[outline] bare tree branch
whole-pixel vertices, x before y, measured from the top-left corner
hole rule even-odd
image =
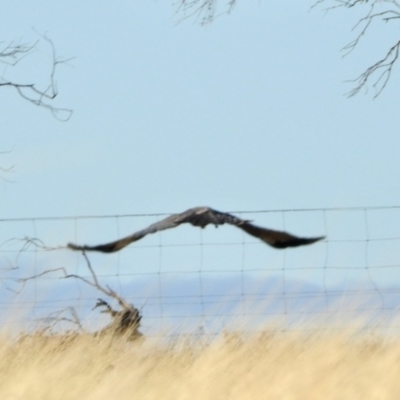
[[[224,14],[229,14],[233,9],[236,3],[236,0],[229,0],[225,1],[225,10],[219,13],[217,5],[218,0],[181,0],[174,3],[177,9],[176,14],[183,14],[183,16],[178,22],[178,23],[189,18],[194,17],[196,21],[199,21],[201,25],[206,25],[212,23],[215,19]]]
[[[99,298],[96,304],[93,309],[93,310],[98,307],[105,307],[105,310],[101,311],[103,313],[108,313],[113,317],[113,322],[104,328],[100,331],[95,334],[98,335],[102,335],[110,333],[116,333],[126,335],[128,339],[133,340],[142,337],[142,334],[137,330],[140,325],[141,317],[139,310],[130,305],[129,304],[129,308],[124,308],[120,311],[117,311],[111,308],[111,306],[105,301]]]
[[[71,307],[67,307],[63,309],[50,314],[43,318],[38,320],[44,323],[44,332],[48,331],[51,332],[55,326],[62,322],[67,322],[72,324],[78,327],[81,332],[85,332],[77,312],[76,312],[75,308]],[[64,317],[65,313],[70,314],[70,317]]]
[[[55,118],[61,121],[67,121],[72,117],[73,110],[66,108],[61,108],[57,107],[52,104],[53,100],[57,97],[58,91],[55,76],[57,68],[60,64],[66,64],[73,58],[65,59],[61,59],[57,57],[55,47],[52,41],[47,36],[43,35],[42,39],[50,45],[52,62],[48,85],[44,89],[38,88],[35,83],[23,83],[0,77],[0,87],[11,87],[17,90],[20,96],[34,105],[47,109],[52,113]],[[31,45],[25,44],[16,44],[12,42],[4,45],[0,52],[0,63],[10,67],[14,67],[24,59],[34,52],[40,40]]]
[[[383,22],[388,23],[400,19],[400,3],[395,0],[355,0],[351,1],[347,0],[319,0],[311,7],[313,8],[322,4],[328,4],[323,11],[328,11],[339,8],[348,8],[367,6],[368,10],[365,15],[353,26],[353,31],[359,30],[357,36],[345,46],[342,50],[345,56],[352,52],[366,35],[373,23]],[[363,89],[368,89],[368,85],[372,82],[372,86],[375,90],[374,99],[378,96],[386,86],[390,78],[394,65],[399,57],[400,38],[386,51],[386,55],[369,67],[355,79],[346,81],[356,83],[354,87],[346,94],[349,98],[359,93]]]
[[[350,81],[357,82],[356,86],[352,90],[347,93],[348,97],[351,97],[359,93],[360,90],[366,87],[368,81],[372,75],[379,72],[380,73],[373,84],[375,91],[374,99],[379,95],[386,86],[390,78],[392,71],[394,65],[398,58],[399,55],[400,39],[396,44],[391,47],[384,58],[380,60],[365,70],[360,76],[353,80]]]
[[[19,260],[20,257],[24,252],[41,250],[42,251],[50,251],[64,249],[66,248],[62,246],[58,247],[49,247],[44,244],[40,239],[36,238],[28,237],[22,238],[12,238],[0,243],[0,248],[6,245],[12,246],[14,243],[20,246],[16,256],[15,260],[11,269],[15,269],[18,268]],[[31,247],[34,250],[30,250]]]
[[[0,52],[0,63],[5,64],[10,66],[14,66],[33,50],[37,44],[38,44],[39,40],[34,43],[34,44],[30,45],[26,44],[16,44],[10,43],[6,44]],[[1,46],[4,42],[0,42]]]
[[[2,270],[11,271],[9,272],[19,269],[20,259],[21,255],[28,252],[45,251],[49,251],[61,249],[58,247],[52,248],[45,245],[41,240],[37,238],[26,237],[24,238],[12,238],[0,243],[0,248],[2,252],[7,250],[2,249],[7,246],[12,248],[12,253],[16,253],[14,260],[8,260],[8,258],[4,258],[10,266],[1,268]],[[3,280],[2,283],[6,289],[11,291],[16,294],[20,294],[24,288],[26,282],[32,279],[45,275],[48,272],[43,272],[27,279],[24,278],[16,280],[23,285],[21,286],[19,285],[17,289],[9,287]],[[5,279],[15,283],[16,279],[11,277]],[[51,271],[66,270],[63,268],[56,268]],[[14,248],[18,245],[17,249]]]
[[[51,268],[34,275],[27,277],[18,279],[18,282],[22,284],[22,288],[30,281],[35,280],[45,275],[60,272],[62,273],[61,279],[75,278],[98,290],[107,296],[117,301],[122,309],[118,311],[113,309],[105,300],[99,299],[93,309],[100,307],[106,307],[101,313],[109,313],[114,320],[107,326],[96,333],[96,335],[101,335],[111,333],[125,336],[128,340],[134,340],[143,336],[139,331],[141,316],[140,311],[113,290],[108,286],[102,286],[99,281],[88,257],[84,250],[82,253],[91,276],[91,279],[77,274],[70,274],[65,267]],[[57,314],[49,316],[41,320],[51,322],[53,326],[59,322],[72,322],[82,328],[79,318],[72,306],[60,311]],[[32,245],[39,248],[47,250],[54,250],[59,248],[50,248],[44,245],[43,242],[35,238],[25,238],[23,248],[19,251],[26,251],[27,248]],[[66,310],[75,312],[72,319],[62,316]]]

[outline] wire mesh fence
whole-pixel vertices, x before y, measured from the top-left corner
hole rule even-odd
[[[48,323],[69,329],[79,326],[89,330],[95,330],[107,323],[108,316],[93,309],[98,299],[106,296],[94,284],[88,260],[101,287],[109,288],[139,309],[142,315],[142,332],[147,335],[163,333],[167,335],[197,331],[213,335],[232,325],[244,330],[256,330],[267,323],[280,322],[290,330],[317,321],[345,320],[360,317],[370,326],[379,327],[388,332],[395,329],[400,301],[400,206],[244,211],[230,212],[259,225],[304,236],[326,235],[325,240],[309,246],[283,250],[276,250],[230,226],[199,228],[183,225],[177,228],[150,235],[119,252],[111,254],[88,253],[86,257],[65,247],[68,242],[98,244],[122,237],[162,218],[168,214],[89,216],[1,219],[0,278],[3,287],[0,296],[0,318],[11,326],[25,326],[34,323]]]

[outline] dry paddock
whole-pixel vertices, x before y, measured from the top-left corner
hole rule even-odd
[[[162,337],[132,343],[119,338],[111,337],[95,338],[89,335],[45,335],[40,333],[11,338],[4,333],[0,342],[0,399],[97,399],[159,399],[166,400],[191,399],[195,400],[222,399],[341,399],[373,399],[398,400],[400,396],[400,341],[394,337],[384,338],[370,332],[361,335],[355,330],[318,330],[289,333],[272,328],[268,328],[253,335],[245,335],[238,332],[224,333],[210,341],[195,339],[189,336],[176,339],[173,343]]]

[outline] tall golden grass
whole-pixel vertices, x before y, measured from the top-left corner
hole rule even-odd
[[[181,337],[172,344],[164,339],[147,338],[143,341],[131,342],[109,336],[99,338],[88,335],[47,335],[39,333],[21,336],[17,339],[3,335],[0,341],[0,399],[97,399],[141,399],[173,400],[184,399],[305,399],[396,399],[400,399],[400,341],[356,334],[351,330],[341,332],[315,329],[312,334],[283,332],[271,328],[253,335],[238,332],[222,334],[211,341],[194,340],[189,337]]]

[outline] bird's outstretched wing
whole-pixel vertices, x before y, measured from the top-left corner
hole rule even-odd
[[[293,235],[286,232],[273,230],[256,226],[249,223],[245,223],[237,227],[240,228],[249,234],[261,240],[267,244],[275,248],[279,249],[283,249],[289,247],[296,247],[311,244],[316,242],[325,238],[324,236],[307,238],[299,237]]]
[[[288,233],[259,227],[251,224],[249,221],[241,219],[230,214],[221,212],[208,207],[196,207],[179,214],[173,214],[166,218],[151,225],[146,228],[126,237],[109,243],[94,246],[70,244],[69,242],[68,247],[73,250],[97,251],[107,253],[116,252],[149,234],[179,226],[180,224],[187,223],[203,228],[209,224],[212,224],[216,226],[225,224],[225,223],[236,226],[251,235],[258,238],[270,246],[280,249],[299,246],[313,243],[324,238],[324,237],[303,238],[297,237]]]
[[[97,251],[106,253],[110,253],[118,251],[122,249],[132,243],[141,239],[147,235],[153,233],[167,229],[173,228],[179,225],[176,221],[176,217],[179,216],[174,214],[143,229],[121,239],[105,244],[93,246],[84,245],[82,246],[71,243],[68,244],[68,247],[73,250],[78,250]]]

